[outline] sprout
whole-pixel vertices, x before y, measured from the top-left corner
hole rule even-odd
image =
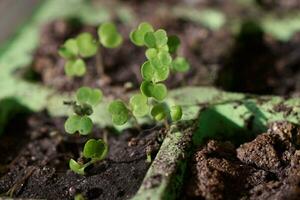
[[[167,105],[164,103],[160,103],[155,105],[154,105],[152,109],[151,110],[151,115],[155,120],[160,121],[164,120],[168,117],[168,113],[169,113]]]
[[[121,35],[117,32],[117,29],[115,25],[111,23],[103,23],[98,29],[98,35],[100,39],[101,44],[105,47],[108,48],[115,48],[119,46],[120,46],[123,41],[123,39]]]
[[[83,33],[79,34],[76,38],[67,39],[64,44],[60,47],[58,52],[60,56],[66,59],[67,61],[65,65],[65,72],[68,76],[72,77],[76,76],[81,77],[86,73],[86,65],[83,58],[89,58],[96,55],[97,59],[96,60],[97,69],[98,73],[102,76],[104,72],[102,60],[100,51],[99,44],[101,44],[105,47],[110,48],[115,48],[121,45],[123,40],[122,36],[118,33],[115,25],[111,23],[103,23],[98,29],[99,42],[95,39],[91,33]]]
[[[141,68],[141,72],[143,79],[147,81],[151,81],[154,83],[155,83],[166,80],[167,79],[169,75],[169,71],[170,71],[168,66],[164,65],[159,68],[154,68],[150,61],[146,61],[142,66]]]
[[[77,162],[73,159],[70,159],[69,164],[70,169],[74,172],[78,174],[83,175],[85,174],[85,168],[89,166],[96,162],[104,159],[108,153],[108,146],[103,140],[99,139],[100,140],[90,139],[85,144],[83,152],[83,156],[88,159],[90,159],[90,161],[84,164],[79,162]]]
[[[190,68],[190,66],[186,59],[182,57],[177,57],[172,63],[172,68],[174,71],[181,72],[187,72]]]
[[[66,132],[70,134],[73,134],[77,132],[82,135],[86,135],[90,133],[92,131],[93,127],[93,123],[90,117],[89,116],[93,113],[93,109],[92,107],[97,105],[102,99],[102,94],[101,90],[97,89],[94,89],[86,87],[82,87],[77,90],[76,95],[76,100],[78,101],[72,102],[66,102],[66,104],[71,105],[73,109],[74,113],[73,115],[69,116],[64,125]]]

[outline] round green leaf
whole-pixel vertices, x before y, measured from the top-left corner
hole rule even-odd
[[[143,81],[141,84],[140,89],[141,93],[147,97],[152,97],[153,89],[154,88],[153,84],[149,81]]]
[[[156,46],[156,38],[154,34],[154,32],[147,32],[144,37],[144,41],[145,45],[149,48],[155,48]]]
[[[162,64],[165,65],[169,66],[170,65],[172,61],[172,57],[171,56],[168,52],[162,51],[158,53],[158,57]]]
[[[79,88],[76,92],[76,98],[78,102],[83,103],[88,103],[88,101],[92,91],[91,92],[91,88],[87,87],[83,87]]]
[[[78,174],[83,175],[85,174],[85,167],[82,165],[77,163],[75,160],[71,159],[70,158],[69,165],[70,169],[74,172]]]
[[[154,77],[153,77],[152,81],[156,83],[156,82],[165,81],[169,76],[170,70],[168,66],[161,66],[160,68],[156,68],[155,71]]]
[[[143,46],[144,44],[144,37],[147,32],[151,32],[154,31],[153,27],[148,23],[144,22],[142,23],[138,26],[137,30],[132,31],[130,34],[130,38],[133,43],[138,46]]]
[[[104,37],[109,37],[109,35],[117,33],[117,29],[115,25],[115,24],[108,22],[107,23],[103,23],[103,24],[99,26],[98,30],[98,34],[99,38]]]
[[[166,31],[162,29],[158,29],[154,34],[156,43],[156,46],[159,47],[166,45],[168,41],[168,39]]]
[[[150,62],[151,61],[147,61],[142,65],[141,69],[141,73],[144,80],[145,79],[147,81],[151,81],[153,77],[154,75],[155,77],[155,70]]]
[[[167,118],[167,109],[165,104],[161,103],[159,104],[154,105],[152,109],[151,110],[151,115],[155,120],[160,121],[161,121]]]
[[[108,109],[112,116],[112,120],[114,124],[118,125],[122,125],[126,123],[128,121],[129,117],[129,112],[125,104],[120,100],[116,100],[109,104],[109,109]]]
[[[60,56],[65,58],[68,59],[72,58],[73,57],[77,56],[78,52],[78,48],[77,43],[75,39],[68,39],[61,48],[60,47],[58,52]]]
[[[93,89],[88,87],[82,87],[77,90],[76,95],[77,101],[79,101],[81,103],[85,103],[89,104],[93,106],[97,105],[102,99],[103,95],[101,90],[97,89]]]
[[[177,57],[172,63],[172,68],[174,71],[181,72],[187,72],[190,68],[190,66],[188,62],[185,58],[181,57]]]
[[[108,37],[101,37],[100,40],[101,43],[104,47],[109,48],[116,48],[120,46],[122,44],[123,40],[122,36],[120,34],[116,33],[115,33],[113,34],[112,34]]]
[[[169,52],[172,54],[173,53],[175,53],[180,45],[180,41],[179,37],[178,37],[174,35],[168,37],[168,41],[167,43],[169,48]]]
[[[97,53],[98,47],[97,43],[93,37],[90,33],[81,33],[76,39],[79,52],[79,54],[83,57],[89,57],[93,56]]]
[[[87,135],[92,131],[93,127],[93,123],[91,119],[87,116],[82,116],[80,119],[78,127],[80,129],[78,130],[81,135]]]
[[[106,156],[108,151],[108,147],[106,143],[102,140],[101,139],[97,140],[93,139],[91,139],[87,141],[84,147],[83,153],[84,157],[94,159],[101,160]]]
[[[170,114],[172,121],[177,121],[181,119],[182,117],[182,107],[177,105],[173,106],[170,108]]]
[[[147,49],[145,54],[148,60],[149,59],[150,60],[157,57],[158,52],[157,51],[155,48],[151,48]]]
[[[167,95],[167,89],[165,85],[161,83],[157,84],[155,84],[152,91],[152,97],[159,101],[162,101]]]
[[[86,67],[85,62],[81,59],[77,59],[75,60],[68,60],[66,63],[64,68],[65,70],[66,75],[71,77],[74,76],[83,76],[86,72]]]
[[[130,104],[132,108],[133,115],[137,117],[141,117],[147,114],[149,110],[149,107],[147,103],[147,97],[141,94],[136,94],[130,98]]]
[[[69,116],[64,125],[65,131],[70,134],[74,134],[77,130],[78,132],[79,126],[80,120],[81,120],[80,116],[74,115],[70,116]]]

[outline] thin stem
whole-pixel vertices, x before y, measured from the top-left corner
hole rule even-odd
[[[96,57],[96,67],[97,73],[100,77],[104,77],[105,76],[104,67],[103,61],[102,57],[101,48],[99,48],[98,52],[95,57]]]
[[[163,120],[165,121],[163,122],[165,127],[167,130],[170,129],[170,126],[167,120]]]

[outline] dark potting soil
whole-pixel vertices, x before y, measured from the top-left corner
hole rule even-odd
[[[243,144],[236,148],[232,143],[212,140],[208,142],[197,150],[189,164],[190,170],[189,177],[186,182],[184,192],[180,199],[205,199],[209,200],[226,199],[234,200],[235,199],[243,199],[264,200],[268,199],[277,200],[294,200],[299,199],[300,195],[300,128],[286,122],[278,122],[272,124],[266,133],[259,135],[253,140]]]
[[[153,158],[154,157],[160,145],[158,138],[164,136],[164,131],[158,128],[146,129],[141,133],[134,129],[128,129],[117,135],[110,129],[101,129],[95,128],[92,138],[103,138],[104,131],[108,134],[109,154],[105,160],[98,163],[88,169],[85,176],[78,175],[69,170],[68,165],[69,158],[78,158],[87,138],[72,136],[65,134],[63,128],[64,119],[60,118],[51,119],[44,114],[35,114],[27,118],[27,127],[26,132],[15,124],[9,128],[1,138],[0,143],[2,158],[0,162],[1,169],[0,188],[0,194],[17,198],[56,199],[73,199],[75,194],[80,193],[88,199],[127,199],[136,193],[150,165],[146,160],[146,148],[151,149]],[[7,145],[9,142],[9,138],[16,138],[19,140],[14,140],[12,145]]]

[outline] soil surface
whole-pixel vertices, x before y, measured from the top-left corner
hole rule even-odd
[[[259,135],[253,140],[236,147],[231,142],[223,142],[211,140],[197,150],[192,159],[189,165],[190,169],[190,173],[185,185],[185,189],[181,199],[205,199],[209,200],[224,199],[244,199],[263,200],[267,199],[278,200],[294,200],[299,199],[300,193],[300,128],[286,122],[278,122],[272,124],[266,133]]]
[[[164,135],[164,131],[158,128],[145,129],[141,132],[133,129],[124,130],[119,136],[112,130],[95,128],[93,138],[103,138],[104,133],[108,134],[109,154],[105,160],[98,163],[86,170],[86,176],[77,175],[68,169],[68,162],[70,158],[78,158],[87,138],[66,135],[63,130],[63,125],[64,119],[60,118],[51,119],[44,113],[31,115],[24,121],[22,130],[15,124],[11,125],[7,130],[5,135],[0,139],[0,152],[2,156],[1,163],[0,194],[7,196],[22,198],[51,199],[73,199],[75,194],[79,193],[88,199],[127,199],[136,193],[149,167],[150,163],[146,163],[146,149],[151,149],[152,155],[154,157],[160,145],[159,139]]]

